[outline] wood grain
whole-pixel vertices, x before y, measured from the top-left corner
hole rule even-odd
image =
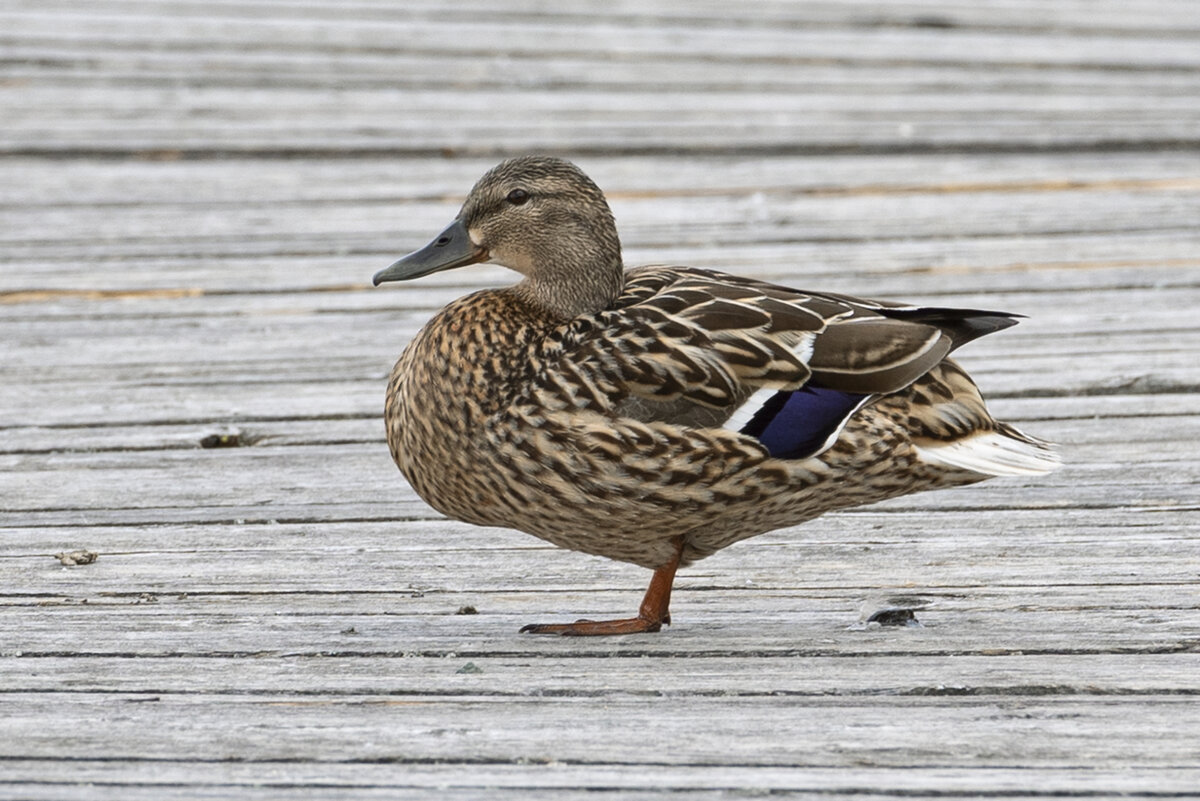
[[[855,798],[1193,798],[1200,784],[1200,325],[1200,20],[1189,0],[958,3],[929,0],[782,2],[508,2],[11,0],[0,14],[0,638],[0,798],[721,799],[759,795]],[[501,155],[551,150],[573,158],[609,192],[629,263],[692,263],[814,289],[1021,312],[1029,319],[960,353],[999,416],[1060,444],[1066,466],[1046,479],[1008,479],[846,511],[737,545],[681,573],[670,628],[657,635],[585,642],[517,635],[521,624],[632,613],[649,574],[628,566],[557,550],[518,532],[474,528],[440,518],[405,485],[388,459],[381,419],[385,375],[405,343],[437,308],[471,290],[512,280],[500,267],[450,271],[402,288],[370,289],[372,272],[442,230],[475,179]],[[896,595],[919,600],[918,627],[883,627],[863,622]],[[99,554],[93,563],[66,567],[55,555],[84,548]]]

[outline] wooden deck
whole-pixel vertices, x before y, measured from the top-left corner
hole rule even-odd
[[[0,6],[0,799],[468,799],[832,797],[1200,797],[1200,17],[1192,0],[1006,2],[509,2],[9,0]],[[649,576],[645,571],[547,547],[528,535],[446,522],[419,501],[390,463],[380,423],[385,375],[406,341],[436,308],[470,289],[510,279],[488,266],[376,291],[370,274],[442,229],[477,176],[503,155],[540,151],[571,156],[610,193],[630,263],[681,262],[847,293],[1021,311],[1030,319],[961,352],[1000,415],[1061,444],[1067,467],[1043,480],[1004,479],[847,512],[740,544],[680,574],[672,627],[657,635],[586,641],[518,636],[521,623],[632,612]],[[928,600],[916,627],[863,626],[861,618],[895,594]],[[99,554],[93,563],[66,567],[55,554],[83,549]]]

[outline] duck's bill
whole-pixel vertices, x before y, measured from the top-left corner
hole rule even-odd
[[[476,245],[472,241],[465,226],[460,221],[456,220],[424,247],[400,259],[374,275],[373,282],[376,286],[385,282],[413,279],[439,271],[484,261],[488,258],[487,250]]]

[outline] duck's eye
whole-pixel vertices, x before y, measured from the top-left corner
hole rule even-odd
[[[507,195],[506,200],[513,205],[522,205],[530,198],[530,194],[526,190],[518,188],[513,190]]]

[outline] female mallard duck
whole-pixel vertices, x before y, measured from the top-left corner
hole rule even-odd
[[[1042,474],[1059,465],[1049,446],[991,418],[973,381],[947,354],[974,338],[1014,325],[1014,315],[986,311],[910,306],[802,291],[696,268],[651,266],[625,271],[613,216],[600,189],[573,164],[548,157],[521,157],[502,162],[475,185],[457,217],[436,239],[373,276],[375,285],[489,260],[524,276],[514,287],[471,293],[441,310],[407,347],[390,376],[385,415],[389,448],[398,467],[422,498],[443,514],[475,524],[520,529],[557,545],[644,566],[655,572],[636,618],[525,626],[525,632],[588,635],[656,631],[669,620],[669,601],[675,570],[747,537],[811,519],[829,511],[925,490],[971,483],[993,476]]]

